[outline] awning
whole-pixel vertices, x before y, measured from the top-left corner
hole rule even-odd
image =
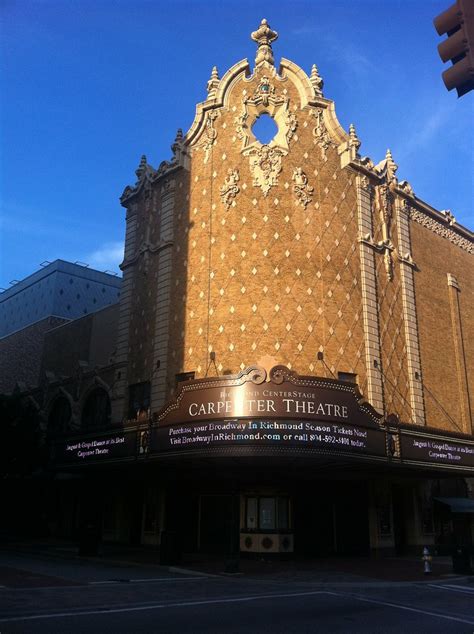
[[[434,499],[450,507],[451,512],[456,513],[474,513],[474,499],[464,498],[451,497],[447,498],[443,497],[436,497]]]

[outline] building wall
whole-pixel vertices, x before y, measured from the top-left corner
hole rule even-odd
[[[38,322],[8,336],[0,339],[0,393],[11,393],[17,384],[23,385],[23,389],[34,387],[38,385],[43,352],[45,333],[68,320],[56,317],[49,317]]]
[[[419,321],[419,327],[427,419],[427,424],[449,430],[472,433],[472,403],[474,368],[474,347],[472,334],[474,330],[474,277],[472,273],[472,243],[461,240],[458,232],[446,222],[432,220],[430,224],[421,215],[411,222],[414,258],[417,264],[416,281],[416,293]]]
[[[8,335],[49,316],[53,316],[74,319],[95,311],[103,307],[117,302],[120,295],[121,279],[113,275],[61,260],[56,260],[16,284],[11,288],[0,294],[0,337]]]
[[[110,365],[115,349],[119,307],[114,305],[49,331],[45,336],[43,357],[41,367],[42,373],[53,373],[57,378],[74,376],[78,372],[79,364],[84,368],[91,368],[102,367]]]
[[[124,191],[121,202],[127,209],[128,248],[123,266],[130,288],[122,302],[124,342],[121,359],[125,368],[117,412],[126,412],[127,386],[146,381],[152,383],[151,411],[157,411],[173,394],[178,373],[194,371],[196,378],[237,372],[250,365],[285,365],[299,373],[337,378],[339,372],[354,374],[364,397],[386,415],[395,414],[401,421],[472,433],[469,382],[474,361],[468,334],[472,331],[472,233],[418,199],[407,181],[398,181],[396,165],[389,150],[380,164],[359,155],[360,142],[353,126],[346,133],[337,121],[333,102],[322,96],[320,79],[314,68],[310,77],[290,61],[283,59],[278,72],[271,61],[259,61],[253,70],[246,61],[237,63],[219,80],[215,71],[208,84],[208,98],[197,107],[195,120],[185,137],[179,132],[172,147],[173,159],[154,170],[143,157],[137,172],[138,182]],[[253,123],[264,114],[271,115],[279,130],[270,145],[261,144],[252,132]]]
[[[217,110],[214,126],[217,135],[208,153],[201,137],[194,143],[190,174],[191,185],[188,213],[177,219],[175,262],[187,260],[184,278],[179,279],[174,291],[174,304],[185,300],[184,324],[175,323],[172,339],[178,343],[178,349],[172,351],[171,371],[195,371],[197,376],[204,376],[209,363],[209,352],[216,352],[217,371],[235,373],[267,356],[303,374],[337,374],[338,370],[358,373],[364,385],[362,311],[358,267],[355,177],[346,169],[342,169],[334,142],[329,142],[327,148],[321,148],[314,132],[317,123],[316,110],[305,106],[290,73],[272,80],[276,93],[286,96],[296,131],[289,138],[287,155],[281,158],[281,170],[267,194],[255,181],[251,168],[252,158],[243,153],[236,122],[245,96],[255,94],[268,68],[258,69],[249,81],[243,72],[233,84],[226,97],[226,106]],[[238,192],[228,208],[221,194],[229,169],[239,171]],[[293,176],[295,169],[304,167],[308,181],[308,202],[304,206],[295,194]],[[317,361],[317,351],[324,351],[326,366]]]

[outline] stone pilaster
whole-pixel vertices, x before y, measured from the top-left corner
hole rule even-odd
[[[395,206],[397,216],[398,238],[398,250],[402,296],[404,329],[408,372],[410,403],[413,423],[420,425],[426,425],[421,364],[414,280],[414,264],[411,254],[411,245],[409,221],[409,205],[397,198]]]
[[[157,303],[154,339],[153,374],[151,388],[151,411],[155,412],[164,404],[167,397],[168,364],[170,323],[172,269],[174,226],[175,180],[170,178],[165,181],[161,189],[162,199],[160,229],[160,248],[158,255]]]
[[[460,302],[460,295],[461,289],[455,276],[449,273],[447,275],[451,314],[452,330],[456,362],[457,376],[459,395],[462,429],[465,434],[473,434],[472,417],[469,396],[469,389],[467,377],[467,371],[463,338]]]
[[[112,414],[112,421],[117,422],[124,419],[127,415],[128,399],[127,389],[128,385],[127,376],[127,369],[129,338],[129,330],[131,315],[134,267],[132,261],[136,251],[137,245],[137,206],[135,202],[127,209],[124,260],[122,265],[123,277],[120,300],[120,307],[116,349],[116,368],[111,400]]]
[[[364,332],[365,344],[365,354],[367,377],[367,399],[378,411],[384,412],[384,405],[381,366],[380,336],[378,314],[377,291],[375,269],[375,256],[373,248],[370,244],[373,240],[372,213],[372,202],[373,188],[366,176],[357,176],[357,196],[359,243]]]

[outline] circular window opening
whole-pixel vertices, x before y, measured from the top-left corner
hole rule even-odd
[[[278,127],[276,123],[272,117],[268,113],[264,113],[258,117],[252,127],[252,132],[258,141],[263,144],[269,144],[273,140],[276,135],[278,131]]]

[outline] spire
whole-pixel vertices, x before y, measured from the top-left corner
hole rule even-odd
[[[146,155],[142,155],[139,166],[135,172],[136,174],[138,179],[140,180],[142,176],[146,171],[147,167],[147,159]]]
[[[385,158],[386,160],[387,174],[390,180],[394,178],[396,173],[398,169],[398,165],[394,162],[390,149],[387,149],[386,155]]]
[[[219,84],[219,77],[218,70],[216,66],[214,66],[211,73],[211,76],[207,84],[208,99],[214,98]]]
[[[260,26],[256,31],[251,33],[251,39],[258,43],[257,53],[255,62],[256,66],[265,61],[273,65],[274,63],[273,52],[270,44],[278,38],[278,33],[272,30],[268,24],[266,19],[262,19]]]
[[[361,145],[361,142],[358,137],[356,131],[354,124],[351,123],[349,127],[349,135],[350,139],[349,142],[350,146],[355,148],[356,152],[357,152]]]
[[[318,68],[317,68],[316,64],[313,64],[310,77],[310,81],[317,96],[322,96],[322,89],[324,85],[324,82],[322,78],[319,74]]]
[[[171,149],[173,153],[173,157],[172,162],[179,162],[180,157],[182,149],[183,137],[183,132],[181,128],[178,128],[175,139],[172,145],[171,144]]]

